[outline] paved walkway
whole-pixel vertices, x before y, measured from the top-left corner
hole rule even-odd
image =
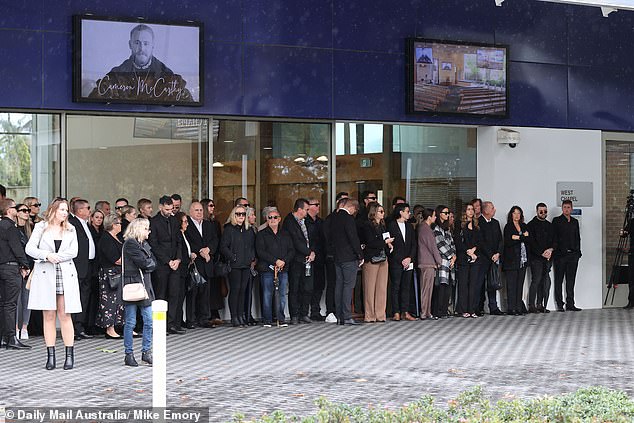
[[[494,399],[504,396],[531,397],[572,391],[581,386],[603,385],[624,390],[634,396],[634,327],[634,312],[621,310],[588,310],[576,313],[569,312],[522,316],[488,316],[478,319],[453,318],[439,321],[394,322],[348,327],[322,323],[285,328],[233,328],[195,329],[182,336],[168,336],[168,406],[209,406],[213,421],[228,421],[237,411],[253,417],[278,408],[291,414],[305,415],[316,410],[314,402],[319,396],[356,405],[378,404],[394,406],[417,399],[423,394],[433,394],[441,404],[479,383]],[[76,345],[76,369],[44,371],[46,353],[41,336],[29,341],[34,347],[30,352],[0,350],[0,406],[151,406],[151,367],[130,368],[123,366],[122,342],[102,339],[78,341]],[[64,350],[58,340],[59,356]]]

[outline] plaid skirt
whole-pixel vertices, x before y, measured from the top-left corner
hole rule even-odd
[[[55,264],[56,276],[56,294],[59,295],[64,295],[63,277],[61,268],[59,264]]]

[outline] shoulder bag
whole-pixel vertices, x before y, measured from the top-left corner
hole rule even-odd
[[[387,260],[387,256],[384,249],[382,248],[377,255],[371,257],[370,260],[372,264],[377,264],[383,262]]]
[[[189,285],[190,289],[197,286],[203,286],[207,284],[207,280],[201,275],[200,274],[195,264],[192,264],[189,268]]]
[[[149,299],[147,291],[144,284],[144,278],[143,273],[140,268],[139,271],[141,278],[141,282],[136,282],[123,285],[122,297],[123,301],[130,302],[142,301]],[[123,247],[122,250],[122,276],[124,273],[124,260]]]

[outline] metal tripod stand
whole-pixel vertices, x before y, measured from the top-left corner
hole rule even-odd
[[[630,194],[627,198],[624,221],[617,248],[615,257],[608,282],[606,296],[604,302],[604,306],[606,305],[611,292],[612,290],[611,305],[615,302],[614,301],[616,290],[620,281],[621,268],[624,256],[628,250],[629,231],[634,229],[634,228],[629,228],[629,224],[634,218],[634,190],[630,190]],[[628,263],[628,266],[634,266],[634,263]]]

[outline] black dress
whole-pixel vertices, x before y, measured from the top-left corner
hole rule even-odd
[[[114,263],[121,258],[122,246],[120,241],[107,232],[104,232],[99,241],[97,248],[97,253],[99,260],[100,269],[99,274],[99,303],[97,315],[97,326],[104,328],[112,326],[121,326],[123,323],[123,313],[124,307],[121,298],[121,287],[115,290],[111,290],[106,275],[108,269],[116,268],[120,272],[122,267]]]

